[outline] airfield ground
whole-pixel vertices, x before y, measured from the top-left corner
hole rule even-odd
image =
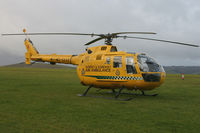
[[[86,88],[80,84],[79,80],[76,74],[76,70],[68,68],[55,69],[35,68],[0,67],[0,133],[19,133],[23,132],[32,133],[60,133],[64,132],[69,133],[132,133],[198,133],[200,130],[200,75],[185,75],[185,80],[181,80],[179,75],[168,75],[165,83],[160,87],[150,93],[160,93],[157,97],[134,96],[134,99],[130,101],[120,101],[104,99],[100,98],[80,97],[77,96],[78,93],[82,93]],[[94,88],[90,93],[96,96],[97,92]],[[130,96],[122,96],[126,98]]]

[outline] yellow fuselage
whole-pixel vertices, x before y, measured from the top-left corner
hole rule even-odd
[[[123,87],[128,89],[143,90],[151,90],[159,86],[164,82],[166,73],[163,71],[149,72],[141,71],[141,69],[138,60],[138,53],[130,53],[119,51],[118,53],[115,46],[110,45],[106,45],[88,48],[86,52],[82,54],[78,55],[58,55],[54,54],[48,55],[44,55],[34,52],[34,47],[28,46],[31,44],[26,39],[25,44],[28,51],[26,54],[26,64],[30,64],[30,60],[36,61],[49,62],[52,64],[57,63],[70,64],[77,65],[77,73],[80,80],[83,85],[97,87],[95,88],[110,89],[115,89]],[[134,68],[134,73],[127,70],[129,68],[133,69],[133,67],[126,67],[130,59],[130,63],[134,63],[133,64]],[[151,77],[155,79],[156,80],[152,80]]]

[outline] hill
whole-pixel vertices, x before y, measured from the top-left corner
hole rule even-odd
[[[187,74],[200,74],[200,66],[164,66],[164,68],[166,72],[167,73],[174,74],[178,74],[182,73]]]

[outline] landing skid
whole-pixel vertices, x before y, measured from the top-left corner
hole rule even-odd
[[[127,93],[125,92],[120,94],[130,95],[139,96],[157,96],[159,94],[145,94],[144,91],[141,91],[142,94],[132,93]],[[107,92],[105,93],[113,94],[115,92]]]
[[[144,91],[140,91],[143,93],[142,94],[130,93],[122,93],[122,90],[126,89],[124,88],[120,88],[118,92],[116,91],[114,90],[116,89],[112,89],[112,93],[111,91],[110,94],[114,94],[114,97],[107,97],[101,96],[91,95],[87,95],[88,91],[93,87],[91,86],[89,86],[83,94],[79,94],[77,95],[82,97],[86,96],[84,97],[88,96],[86,97],[100,98],[109,99],[113,99],[123,101],[128,101],[133,99],[134,98],[129,98],[123,99],[118,97],[122,94],[128,95],[143,96],[156,96],[159,94],[145,94],[145,92]],[[100,91],[99,89],[98,91]]]
[[[117,92],[113,89],[112,88],[112,93],[115,94],[115,97],[107,97],[101,96],[87,95],[88,92],[92,86],[89,86],[83,94],[78,94],[78,96],[84,97],[88,96],[86,97],[100,98],[109,99],[113,99],[123,101],[128,101],[134,99],[132,98],[128,98],[124,99],[118,97],[120,96],[118,95],[123,94],[121,93],[124,88],[120,88],[118,92]]]
[[[129,101],[133,99],[134,98],[127,98],[125,99],[112,97],[99,96],[93,95],[89,95],[83,96],[82,94],[78,94],[76,95],[82,97],[86,97],[99,98],[107,99],[114,100],[125,101]]]

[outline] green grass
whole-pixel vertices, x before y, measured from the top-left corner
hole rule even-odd
[[[146,92],[149,93],[160,93],[157,97],[134,96],[134,99],[130,101],[123,101],[109,100],[100,98],[80,97],[76,96],[87,88],[81,85],[74,69],[56,69],[22,68],[12,68],[0,67],[0,133],[64,133],[62,132],[71,133],[142,133],[198,133],[200,130],[200,75],[185,75],[185,80],[181,80],[179,75],[167,75],[166,81],[163,85],[152,92]],[[96,89],[93,89],[90,93],[96,94]]]

